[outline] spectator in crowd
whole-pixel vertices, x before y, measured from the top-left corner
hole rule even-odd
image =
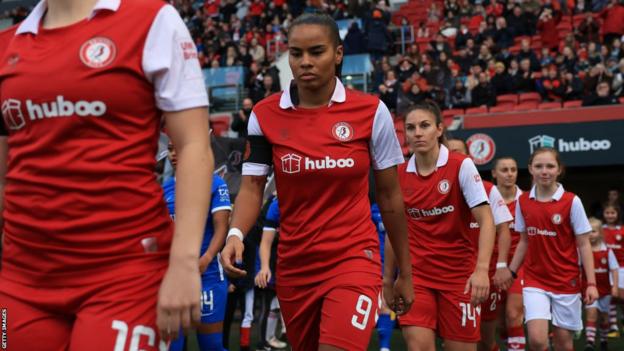
[[[610,0],[608,5],[600,13],[600,17],[602,17],[604,21],[603,26],[603,41],[606,45],[610,45],[613,41],[613,39],[621,38],[624,34],[624,4],[619,0]]]
[[[417,32],[417,38],[429,38],[431,35],[430,31],[426,24],[427,23],[423,21],[419,23],[419,26]]]
[[[423,102],[429,98],[430,98],[430,95],[426,92],[421,90],[418,84],[413,84],[408,92],[407,91],[406,98],[413,104],[418,104]]]
[[[460,28],[455,39],[455,47],[458,48],[465,47],[466,44],[468,39],[472,39],[474,38],[472,34],[469,30],[467,25],[463,23],[463,24],[460,25]]]
[[[249,53],[252,57],[255,62],[259,62],[260,63],[264,62],[265,58],[265,51],[264,47],[259,44],[258,39],[254,37],[251,41],[249,51]]]
[[[528,29],[528,22],[526,16],[523,12],[521,7],[516,4],[513,8],[512,13],[508,14],[506,19],[508,26],[514,37],[526,35],[529,35]]]
[[[496,20],[496,31],[494,37],[496,44],[498,48],[508,48],[514,44],[514,37],[513,33],[507,26],[507,20],[503,17],[498,17]]]
[[[382,11],[377,9],[374,10],[370,19],[366,22],[367,44],[367,51],[371,54],[373,62],[380,60],[387,51],[392,40],[391,36],[384,21]]]
[[[432,23],[436,23],[440,20],[442,16],[442,12],[437,3],[436,2],[432,2],[430,7],[427,11],[427,16],[428,22]]]
[[[531,48],[530,39],[526,38],[521,40],[521,49],[517,56],[517,58],[521,63],[524,58],[529,59],[530,65],[530,69],[533,71],[537,71],[540,67],[540,63],[535,52]]]
[[[618,70],[614,74],[612,86],[612,90],[613,90],[615,96],[622,97],[624,96],[624,58],[619,61],[618,68]]]
[[[624,49],[622,48],[623,44],[622,39],[621,41],[618,37],[612,41],[610,49],[611,49],[609,56],[610,58],[614,58],[619,61],[620,59],[624,58]]]
[[[443,35],[439,33],[436,35],[435,40],[431,42],[432,51],[430,51],[431,59],[438,60],[441,53],[445,53],[447,58],[451,53],[451,48]]]
[[[242,107],[239,111],[232,114],[232,120],[231,127],[232,131],[237,132],[239,138],[247,138],[247,128],[249,117],[251,113],[253,106],[253,102],[251,98],[245,98],[242,102]]]
[[[563,96],[563,100],[566,101],[574,100],[578,100],[582,99],[584,87],[583,89],[583,82],[571,71],[565,70],[562,75],[562,80],[564,87],[565,91]]]
[[[613,73],[607,70],[604,65],[601,63],[595,66],[591,67],[588,74],[586,75],[584,83],[585,91],[586,95],[590,95],[595,92],[598,84],[603,81],[611,81],[613,77]]]
[[[479,54],[477,57],[478,64],[484,69],[488,67],[488,62],[493,59],[490,49],[487,45],[483,44],[480,47]]]
[[[576,56],[573,49],[571,47],[567,46],[563,48],[562,57],[562,61],[560,65],[562,68],[569,72],[575,72],[576,67],[577,65],[577,61]]]
[[[414,85],[418,85],[419,87],[419,91],[424,91],[426,92],[430,90],[429,84],[428,83],[426,79],[421,75],[419,71],[414,71],[409,79],[404,82],[402,86],[402,90],[406,93],[410,91],[412,86]]]
[[[595,66],[603,62],[604,57],[603,57],[601,53],[601,49],[600,45],[596,42],[589,42],[587,46],[587,55],[589,62],[590,66]]]
[[[398,99],[398,95],[401,89],[400,83],[396,78],[396,73],[392,70],[387,70],[384,82],[379,87],[380,98],[386,105],[390,111],[396,111]]]
[[[470,90],[468,90],[460,79],[456,79],[454,82],[454,85],[450,91],[448,98],[448,102],[447,104],[451,109],[458,108],[463,109],[471,106],[471,97]]]
[[[585,17],[578,27],[575,28],[577,36],[577,39],[581,42],[589,42],[591,41],[596,42],[600,40],[600,26],[598,22],[596,22],[592,14],[593,13],[587,13]]]
[[[409,79],[412,75],[417,69],[412,63],[412,61],[408,58],[404,58],[400,61],[398,69],[398,78],[400,82],[404,82]]]
[[[540,31],[541,41],[543,46],[553,51],[556,51],[558,47],[560,38],[557,26],[560,21],[561,17],[561,13],[557,11],[555,12],[550,8],[545,8],[540,15],[537,25],[537,29]]]
[[[555,61],[549,49],[549,48],[544,47],[541,51],[540,65],[542,68],[551,65]]]
[[[513,82],[508,72],[507,72],[505,64],[502,62],[496,62],[495,66],[496,74],[491,78],[491,82],[495,92],[497,96],[499,95],[508,94],[514,92],[513,87]]]
[[[460,13],[460,6],[457,0],[445,0],[444,3],[444,14],[447,18],[449,14],[453,16],[454,17],[459,17]]]
[[[582,106],[591,106],[608,105],[612,105],[619,104],[618,100],[611,92],[611,88],[608,81],[602,81],[597,84],[595,93],[585,97],[583,100]]]
[[[250,95],[254,103],[254,104],[267,97],[274,93],[279,92],[279,89],[275,89],[273,77],[269,74],[265,74],[263,77],[263,84],[259,86],[255,86],[255,89],[250,92]]]
[[[220,66],[225,67],[230,67],[234,66],[239,65],[242,63],[239,59],[239,55],[236,49],[233,45],[231,45],[227,47],[226,55],[221,57],[220,64]]]
[[[471,91],[472,101],[473,106],[477,107],[480,106],[494,106],[496,102],[496,95],[492,86],[488,78],[487,73],[481,72],[478,77],[478,83],[476,87]]]
[[[559,76],[559,73],[556,65],[552,64],[548,68],[546,76],[541,78],[541,85],[543,89],[542,94],[542,99],[546,101],[561,101],[565,93],[565,89],[564,85]]]
[[[343,42],[344,50],[344,55],[359,54],[366,52],[366,41],[365,34],[360,30],[359,25],[357,21],[353,21],[351,24]]]
[[[482,21],[479,25],[477,34],[475,38],[476,43],[478,44],[482,44],[486,39],[490,37],[494,37],[496,34],[496,30],[493,24],[486,20],[487,21]],[[491,17],[487,17],[487,19],[493,18]]]

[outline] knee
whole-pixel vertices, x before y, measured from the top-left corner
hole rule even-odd
[[[546,336],[546,338],[540,337],[529,336],[529,340],[530,350],[533,351],[543,351],[548,349],[548,340]]]
[[[506,311],[505,317],[507,326],[510,327],[518,326],[522,324],[523,316],[523,307],[521,306],[507,306]]]

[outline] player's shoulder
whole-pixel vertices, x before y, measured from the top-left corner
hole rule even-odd
[[[345,88],[346,100],[347,103],[362,103],[369,104],[375,108],[379,105],[380,101],[379,97],[377,96],[353,89]]]
[[[17,24],[16,24],[4,29],[0,30],[0,56],[4,54],[10,43],[16,36],[16,32],[19,27],[21,23],[21,22]]]
[[[278,92],[271,95],[263,99],[256,103],[253,110],[258,117],[258,113],[260,113],[269,111],[273,111],[280,108],[280,102],[283,92]]]
[[[167,6],[172,6],[163,0],[121,0],[120,9],[131,10],[141,9],[142,10],[148,10],[146,9],[157,11]]]

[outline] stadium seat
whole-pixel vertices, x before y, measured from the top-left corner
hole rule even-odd
[[[540,103],[538,106],[539,109],[542,110],[560,109],[562,106],[560,102],[547,102],[543,103]]]
[[[523,102],[518,105],[517,104],[514,108],[515,111],[526,111],[533,110],[537,109],[538,105],[538,102],[534,101],[526,101],[528,102]]]
[[[572,101],[567,101],[563,103],[563,108],[568,108],[581,107],[582,105],[582,101],[580,100],[570,100]]]
[[[484,114],[488,112],[488,110],[486,106],[484,104],[483,106],[470,108],[466,109],[466,114]]]
[[[518,96],[515,94],[504,94],[506,95],[501,95],[497,96],[497,106],[510,105],[514,105],[518,104]]]
[[[230,123],[231,121],[229,116],[214,116],[210,118],[210,126],[212,130],[213,135],[218,136],[223,136],[229,131],[230,127]]]
[[[619,102],[620,104],[624,104],[624,96],[619,98]]]
[[[528,102],[532,102],[536,104],[540,102],[541,102],[541,96],[537,93],[532,92],[530,93],[523,93],[519,95],[519,98],[518,103],[521,104]]]
[[[505,105],[498,105],[490,108],[489,111],[491,113],[499,113],[504,112],[513,111],[515,105],[512,105],[509,104]]]
[[[456,116],[465,114],[463,109],[449,109],[447,110],[443,110],[442,112],[442,116],[445,118],[453,118]]]

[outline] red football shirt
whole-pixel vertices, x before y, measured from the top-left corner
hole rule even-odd
[[[509,228],[511,236],[511,243],[509,252],[508,257],[508,263],[510,263],[515,253],[517,247],[520,240],[520,233],[515,230],[515,220],[512,220],[509,225]],[[517,187],[516,188],[515,200],[507,204],[510,213],[515,217],[515,213],[516,204],[518,199],[521,195],[523,193],[522,190]]]
[[[612,249],[618,262],[620,266],[624,266],[624,229],[622,226],[618,225],[611,228],[607,225],[603,225],[603,231],[605,242],[610,249]]]
[[[599,248],[593,250],[594,267],[595,271],[596,285],[600,297],[611,295],[611,285],[610,274],[612,270],[617,270],[619,266],[613,251],[607,247],[603,242]],[[586,279],[584,279],[584,285],[586,288]],[[584,273],[583,276],[585,278]]]
[[[4,202],[4,230],[5,234],[2,276],[31,285],[65,285],[80,284],[130,272],[139,272],[166,266],[173,226],[164,203],[161,189],[154,175],[155,161],[162,111],[175,111],[207,105],[207,97],[194,45],[184,24],[174,8],[157,0],[99,0],[88,18],[63,28],[45,29],[40,25],[47,8],[43,0],[22,23],[2,34],[0,61],[0,96],[9,149]]]
[[[370,166],[378,170],[392,167],[404,161],[391,116],[386,106],[376,97],[346,89],[338,79],[330,106],[312,109],[299,108],[292,102],[289,89],[264,99],[255,106],[249,120],[248,131],[249,136],[263,136],[272,146],[272,162],[275,174],[277,191],[280,201],[280,238],[276,271],[278,284],[288,286],[313,284],[341,274],[355,271],[376,273],[381,270],[377,232],[372,222],[368,197],[368,178]],[[269,171],[269,165],[247,162],[243,166],[243,175],[266,175]]]
[[[406,164],[399,166],[399,179],[402,189],[408,222],[409,240],[414,284],[442,290],[454,290],[462,288],[476,267],[476,253],[469,227],[472,216],[470,209],[488,201],[480,176],[473,162],[466,156],[450,151],[442,144],[434,173],[424,176],[418,174],[414,155]]]
[[[559,185],[550,202],[538,202],[535,197],[535,186],[530,192],[521,195],[516,206],[515,229],[519,232],[528,232],[528,247],[523,265],[525,273],[525,287],[537,288],[554,293],[563,294],[571,294],[580,292],[580,283],[579,258],[575,236],[589,233],[591,228],[580,199],[572,193],[564,191],[563,187]]]

